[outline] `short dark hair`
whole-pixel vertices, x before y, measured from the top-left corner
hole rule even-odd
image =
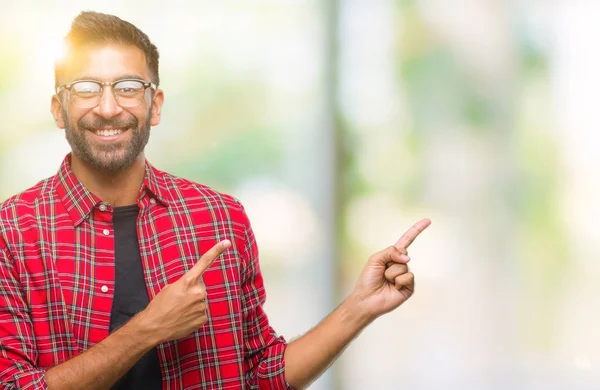
[[[150,40],[148,36],[134,25],[115,16],[91,11],[83,11],[74,19],[70,30],[65,38],[66,50],[66,55],[62,62],[55,63],[55,87],[59,86],[60,80],[64,73],[66,64],[71,56],[79,49],[83,47],[95,44],[117,43],[134,45],[144,52],[153,83],[159,86],[159,54],[157,48]]]

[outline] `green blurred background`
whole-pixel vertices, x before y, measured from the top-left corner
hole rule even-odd
[[[266,309],[276,330],[290,340],[311,328],[348,294],[369,254],[391,244],[416,220],[428,216],[434,223],[411,248],[412,268],[417,278],[417,292],[411,300],[367,329],[312,389],[588,389],[600,386],[600,349],[598,295],[600,241],[597,168],[600,164],[595,126],[600,75],[598,3],[593,1],[409,0],[300,0],[144,1],[0,1],[0,199],[4,199],[55,173],[68,148],[62,130],[56,129],[48,109],[53,91],[53,62],[73,18],[83,9],[112,13],[137,25],[150,36],[161,52],[161,85],[166,97],[161,125],[153,129],[147,157],[157,167],[237,196],[246,206],[257,236],[268,295]]]

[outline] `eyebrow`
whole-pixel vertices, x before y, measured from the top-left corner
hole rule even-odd
[[[136,79],[146,81],[144,78],[139,75],[135,74],[124,74],[110,81],[112,82],[127,79]],[[103,82],[105,81],[93,76],[89,76],[84,74],[84,75],[80,76],[70,82],[72,83],[73,82],[85,80]]]

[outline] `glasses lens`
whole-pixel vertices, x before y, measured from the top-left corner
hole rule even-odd
[[[72,103],[78,107],[83,108],[88,108],[95,107],[99,103],[102,92],[101,85],[97,84],[97,83],[86,81],[74,83],[71,87],[71,99]]]
[[[131,80],[126,80],[118,83],[114,85],[114,91],[117,102],[123,107],[136,107],[140,105],[143,100],[144,96],[145,88],[143,83],[139,81]]]

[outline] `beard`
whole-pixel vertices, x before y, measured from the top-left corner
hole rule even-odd
[[[65,123],[65,130],[66,138],[71,147],[73,154],[93,168],[108,174],[114,174],[130,167],[143,151],[149,140],[150,132],[150,120],[151,106],[142,124],[140,124],[137,118],[133,115],[126,119],[118,120],[98,118],[92,120],[80,118],[75,129],[71,125],[67,113],[63,109],[63,117],[67,119]],[[93,132],[101,127],[108,127],[132,132],[131,139],[127,141],[106,143],[94,142],[87,137],[87,131]]]

